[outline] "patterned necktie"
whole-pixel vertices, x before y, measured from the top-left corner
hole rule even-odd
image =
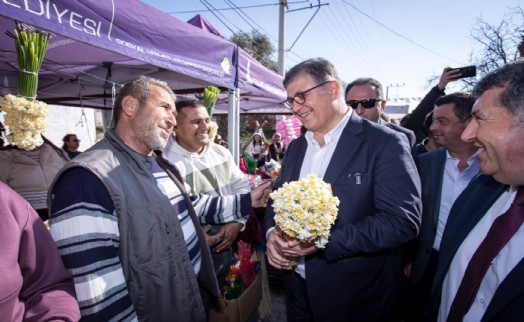
[[[465,271],[464,276],[451,306],[447,321],[448,322],[462,321],[472,304],[475,298],[482,280],[493,260],[504,246],[511,238],[523,223],[524,219],[524,186],[520,186],[517,191],[516,197],[507,211],[496,219],[489,230],[487,235],[473,255]]]

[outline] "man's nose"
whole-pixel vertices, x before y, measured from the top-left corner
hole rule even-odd
[[[475,136],[477,125],[477,123],[474,119],[470,121],[464,130],[461,135],[461,139],[466,142],[473,141],[471,140],[475,139],[476,135]]]

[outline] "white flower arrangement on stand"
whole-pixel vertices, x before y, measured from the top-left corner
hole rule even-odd
[[[41,134],[46,130],[46,119],[48,112],[48,108],[46,103],[36,100],[31,101],[21,96],[17,96],[9,94],[4,97],[0,97],[0,105],[5,113],[4,119],[5,123],[9,130],[7,138],[11,143],[21,149],[30,151],[42,145],[43,141]]]
[[[15,40],[19,67],[18,94],[17,96],[10,94],[0,98],[0,107],[5,114],[4,119],[5,124],[8,128],[8,132],[6,137],[9,142],[21,149],[28,150],[32,150],[42,145],[43,141],[41,134],[46,130],[47,104],[36,99],[38,84],[38,75],[48,43],[49,34],[37,31],[32,32],[17,25],[15,32]]]

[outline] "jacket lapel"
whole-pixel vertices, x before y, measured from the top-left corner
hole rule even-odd
[[[433,187],[437,189],[432,193],[435,201],[431,203],[433,212],[433,222],[436,226],[438,223],[438,215],[440,211],[440,203],[442,192],[443,179],[444,175],[446,158],[446,149],[440,149],[436,152],[437,154],[433,160],[430,171],[431,171],[431,187],[424,187],[431,191]]]
[[[329,183],[335,183],[340,176],[347,165],[353,158],[358,148],[362,143],[363,138],[359,135],[363,132],[363,120],[354,112],[352,112],[349,120],[344,129],[338,142],[335,150],[327,169],[323,179]]]

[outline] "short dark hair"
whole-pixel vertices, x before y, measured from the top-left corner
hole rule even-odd
[[[473,96],[469,93],[465,92],[458,92],[446,95],[445,95],[438,98],[435,102],[435,107],[437,107],[445,104],[454,103],[454,114],[461,122],[465,122],[467,120],[471,117],[471,113],[475,100]]]
[[[376,97],[376,98],[381,100],[384,98],[383,91],[383,87],[381,83],[377,80],[376,79],[367,77],[368,78],[359,78],[349,83],[346,87],[345,92],[345,96],[347,96],[347,94],[352,87],[356,85],[370,85],[375,87]]]
[[[333,64],[329,61],[323,58],[315,58],[306,60],[296,65],[289,70],[286,74],[284,78],[283,83],[284,87],[285,87],[298,76],[304,74],[310,75],[315,81],[319,83],[335,80],[341,84],[340,78]]]
[[[152,92],[151,87],[152,85],[157,86],[162,88],[168,92],[172,95],[174,102],[176,99],[176,97],[172,90],[168,87],[166,83],[157,79],[146,76],[140,76],[128,82],[123,86],[115,100],[113,111],[113,115],[114,127],[118,122],[122,112],[122,102],[125,96],[131,96],[135,98],[141,102],[145,102],[148,98]]]
[[[177,112],[180,116],[181,110],[188,107],[192,108],[201,107],[205,107],[203,101],[196,99],[187,99],[185,98],[180,100],[175,103]]]
[[[524,59],[520,59],[507,64],[489,73],[479,80],[473,89],[473,94],[475,98],[479,97],[486,91],[495,87],[504,88],[504,89],[497,99],[501,107],[506,108],[511,115],[513,115],[516,122],[519,126],[524,126]]]

